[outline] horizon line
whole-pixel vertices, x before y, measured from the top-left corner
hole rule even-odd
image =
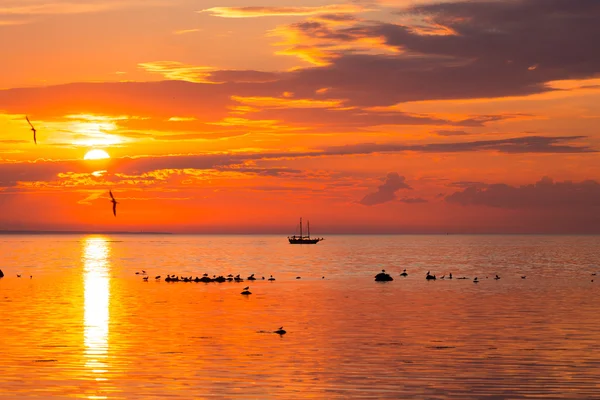
[[[157,231],[111,231],[79,230],[0,230],[0,235],[100,235],[220,235],[237,235],[241,236],[266,235],[278,235],[289,236],[289,234],[280,232],[179,232]],[[362,235],[366,236],[375,235],[390,235],[439,235],[447,236],[458,235],[534,235],[565,236],[574,235],[591,236],[600,235],[600,232],[500,232],[356,232],[334,233],[330,232],[314,236],[321,237],[324,235],[339,236],[344,236]]]

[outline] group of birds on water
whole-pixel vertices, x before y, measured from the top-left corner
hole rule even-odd
[[[211,278],[206,272],[200,279],[197,275],[194,279],[192,276],[187,277],[174,275],[167,275],[164,279],[165,282],[199,282],[208,283],[215,282],[219,283],[236,281],[234,282],[243,282],[244,280],[239,274],[235,276],[231,274],[227,275],[226,277],[222,275],[217,276],[215,275]],[[136,275],[143,275],[143,281],[147,281],[150,279],[145,270],[140,271],[142,272],[136,272]],[[246,278],[247,281],[253,281],[257,280],[254,273]],[[276,280],[272,275],[267,279],[262,275],[262,280],[274,281]],[[154,277],[157,282],[163,277],[160,275]],[[300,277],[295,278],[300,280]]]
[[[211,278],[206,272],[201,278],[197,276],[195,278],[172,275],[167,275],[164,279],[165,282],[193,282],[200,283],[198,282],[208,283],[215,282],[219,283],[228,282],[243,282],[244,280],[239,274],[235,276],[231,274],[227,275],[226,277],[222,275],[217,276],[215,275]],[[149,281],[146,270],[141,270],[143,271],[134,273],[137,275],[143,275],[142,280],[146,282]],[[252,294],[249,286],[246,286],[241,293],[241,295],[247,296]],[[281,335],[288,333],[281,326],[279,329],[272,332]],[[254,273],[246,278],[246,280],[251,281],[257,280]],[[276,280],[271,274],[267,280],[263,275],[261,280],[266,280],[272,282]],[[158,275],[154,278],[156,282],[161,280],[162,276]],[[300,279],[300,277],[296,277],[296,279]]]
[[[383,269],[382,271],[375,276],[375,281],[382,282],[393,281],[393,277],[389,274]],[[436,275],[431,275],[430,271],[427,271],[425,277],[427,281],[433,280],[437,280]],[[449,276],[447,278],[443,274],[439,279],[444,280],[442,279],[453,279],[452,273],[449,273]],[[399,276],[405,277],[409,276],[405,268]],[[480,281],[477,276],[473,279],[473,283],[479,283]],[[462,280],[466,280],[471,279],[463,276],[455,279]],[[495,274],[494,280],[499,280],[501,279],[499,275]],[[521,279],[526,279],[526,275],[521,275]],[[596,276],[596,273],[592,273],[591,276]],[[594,282],[593,278],[590,282]],[[488,279],[487,275],[485,279]]]
[[[37,144],[37,135],[36,137],[37,131],[36,129],[29,119],[27,115],[26,116],[26,120],[28,123],[32,132],[33,132],[33,136],[34,144],[38,145]],[[109,190],[109,194],[111,199],[113,214],[116,218],[116,207],[118,203],[112,193],[112,190]]]
[[[393,281],[393,277],[387,273],[383,270],[375,276],[375,281],[383,282],[388,281]],[[424,278],[429,281],[438,279],[436,276],[431,274],[428,270]],[[399,276],[405,277],[409,276],[405,268]],[[465,276],[456,278],[458,280],[466,280],[471,279]],[[501,280],[500,276],[496,274],[493,280]],[[479,283],[478,277],[475,277],[473,280],[474,283]],[[449,273],[448,279],[453,279],[452,273]],[[446,279],[446,275],[442,275],[439,279]],[[522,275],[521,278],[526,280],[526,276]],[[486,275],[486,279],[488,278]]]

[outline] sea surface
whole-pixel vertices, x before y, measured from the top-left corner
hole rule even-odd
[[[402,235],[373,236],[333,235],[317,245],[289,245],[284,236],[128,235],[0,235],[0,267],[6,276],[0,280],[0,398],[127,399],[274,399],[600,399],[600,274],[600,236]],[[215,283],[164,282],[165,275],[194,276],[255,273],[259,281]],[[393,282],[374,282],[374,275],[384,269],[394,277]],[[427,270],[439,278],[435,281],[425,281]],[[239,294],[249,284],[251,296]],[[285,335],[272,333],[283,325]],[[148,273],[149,281],[143,281],[142,269]],[[406,268],[407,278],[399,275]]]

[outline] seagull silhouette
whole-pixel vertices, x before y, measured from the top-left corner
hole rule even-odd
[[[34,143],[37,144],[36,137],[36,130],[30,121],[27,115],[26,118],[26,119],[30,126],[33,133],[33,135]]]
[[[118,203],[114,197],[111,190],[109,190],[110,198],[111,196],[111,201],[113,204],[113,213],[116,218],[116,207]]]

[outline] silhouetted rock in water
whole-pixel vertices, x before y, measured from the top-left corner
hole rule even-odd
[[[288,333],[282,328],[284,327],[281,327],[277,330],[273,332],[280,335],[282,335]]]
[[[215,280],[214,278],[214,281],[221,283],[226,281],[226,278],[222,276],[218,276]]]
[[[381,282],[386,281],[393,281],[393,279],[389,274],[385,273],[385,270],[381,270],[383,271],[375,276],[375,281]]]
[[[296,277],[297,280],[302,278],[299,276]]]
[[[243,295],[249,295],[252,293],[248,290],[245,290],[240,293]]]
[[[0,278],[3,278],[4,276],[4,274],[0,268]]]
[[[204,276],[198,281],[202,282],[209,283],[213,281],[212,279],[207,276]]]

